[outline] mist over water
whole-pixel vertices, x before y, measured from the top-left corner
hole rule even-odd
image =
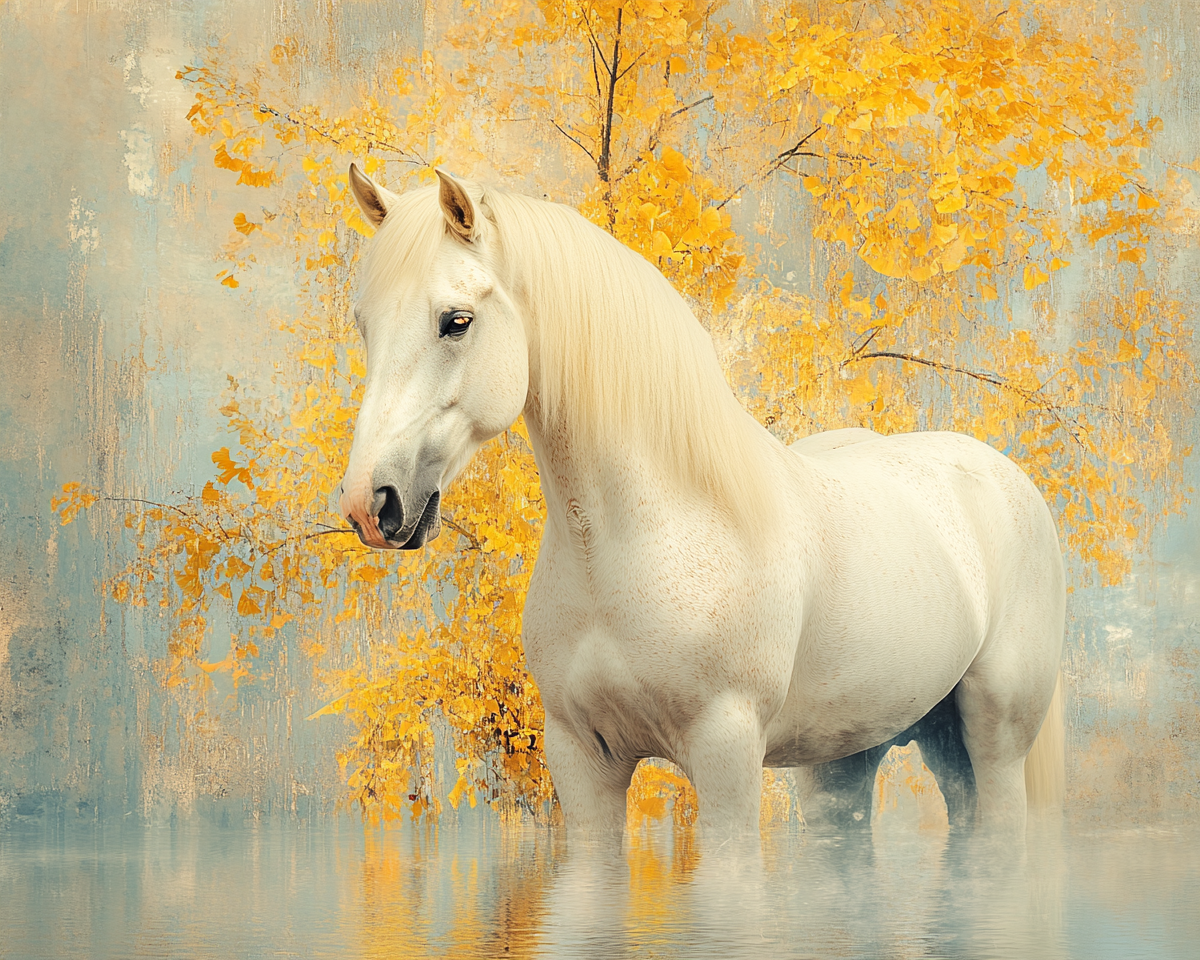
[[[827,957],[1070,958],[1196,957],[1200,933],[1200,829],[1180,823],[1115,830],[1034,826],[1024,847],[975,838],[949,840],[944,832],[874,828],[856,837],[820,836],[789,825],[764,832],[762,860],[723,849],[700,853],[693,838],[664,826],[635,834],[620,855],[567,844],[559,831],[535,824],[504,825],[492,819],[367,831],[351,820],[222,828],[211,824],[172,827],[15,825],[0,833],[0,958],[516,957],[585,958]]]

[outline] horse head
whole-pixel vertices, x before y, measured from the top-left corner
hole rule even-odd
[[[418,549],[439,534],[441,493],[483,443],[509,427],[522,412],[528,390],[528,350],[524,322],[500,279],[498,239],[481,194],[475,187],[438,170],[439,185],[398,194],[390,193],[351,164],[349,183],[362,212],[377,227],[354,315],[366,347],[365,389],[346,474],[340,488],[339,510],[368,546],[386,549]]]

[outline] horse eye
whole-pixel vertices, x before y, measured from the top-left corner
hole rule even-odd
[[[453,338],[462,337],[474,319],[473,315],[470,311],[462,310],[452,310],[442,314],[439,324],[439,337],[449,336]]]

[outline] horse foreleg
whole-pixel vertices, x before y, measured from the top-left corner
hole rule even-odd
[[[593,743],[580,742],[572,730],[547,714],[545,722],[544,751],[551,776],[569,834],[600,838],[622,838],[626,820],[626,795],[637,760],[624,760],[614,757],[599,740]]]
[[[757,712],[749,701],[742,697],[727,696],[717,700],[702,718],[695,722],[688,732],[685,745],[687,755],[677,758],[696,791],[698,800],[698,826],[702,834],[718,837],[757,837],[762,789],[762,763],[765,752],[765,737]]]

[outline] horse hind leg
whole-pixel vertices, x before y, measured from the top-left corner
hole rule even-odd
[[[841,830],[870,826],[878,766],[892,747],[917,741],[923,759],[935,778],[946,802],[948,819],[952,829],[967,827],[973,820],[976,806],[976,788],[970,758],[963,741],[961,723],[953,691],[912,726],[882,744],[838,760],[812,767],[810,776],[813,789],[807,804],[815,817]]]
[[[1066,592],[1064,572],[1054,523],[1039,493],[1027,481],[1003,483],[1012,522],[1008,537],[991,543],[994,560],[993,618],[981,650],[954,689],[965,746],[970,757],[977,788],[979,825],[1011,834],[1024,833],[1028,804],[1024,764],[1053,700],[1063,651]],[[987,509],[995,513],[997,503]],[[993,518],[992,529],[1000,522]]]
[[[945,801],[949,826],[953,832],[970,826],[973,822],[977,803],[976,783],[971,761],[963,739],[962,726],[955,691],[952,691],[907,732],[918,745],[924,762],[934,776]]]
[[[834,761],[816,765],[809,769],[810,793],[802,805],[806,822],[812,825],[823,823],[840,831],[851,831],[870,826],[874,794],[874,785],[879,764],[895,741],[891,740],[885,743]]]
[[[1047,713],[1054,694],[1062,640],[1050,635],[1040,643],[1028,643],[1027,636],[1035,630],[1014,630],[1001,635],[1021,642],[1004,644],[998,640],[970,667],[956,689],[956,701],[962,720],[963,739],[974,773],[978,794],[978,814],[981,825],[1018,833],[1024,830],[1027,812],[1025,760]]]

